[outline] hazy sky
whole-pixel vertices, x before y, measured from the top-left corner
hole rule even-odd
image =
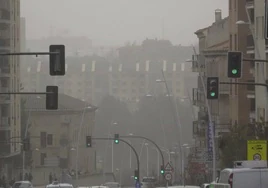
[[[223,17],[227,16],[228,0],[21,0],[21,16],[26,17],[27,31],[27,38],[38,38],[50,35],[53,27],[54,33],[61,35],[64,30],[69,32],[69,35],[80,35],[89,37],[93,40],[93,44],[110,45],[121,45],[128,41],[135,41],[140,42],[146,38],[162,38],[162,34],[164,33],[164,38],[170,40],[175,44],[189,45],[197,41],[196,37],[193,33],[199,29],[208,26],[215,20],[214,11],[218,8],[222,9]],[[164,24],[164,32],[162,30]]]

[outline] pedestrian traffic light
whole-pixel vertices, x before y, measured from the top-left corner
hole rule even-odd
[[[51,45],[49,46],[50,58],[50,75],[53,76],[61,76],[65,75],[65,46],[63,45]]]
[[[57,110],[58,108],[58,86],[47,86],[46,89],[46,109],[49,110]]]
[[[207,99],[218,99],[219,91],[219,81],[218,77],[208,77],[207,80]]]
[[[117,144],[119,143],[119,134],[115,134],[114,137],[114,143]]]
[[[242,74],[242,60],[243,60],[242,56],[242,52],[237,51],[235,52],[228,52],[228,78],[241,78]]]
[[[164,174],[165,172],[163,165],[161,165],[161,171],[160,169],[161,174]]]
[[[91,147],[92,145],[92,140],[91,136],[86,136],[86,147]]]
[[[137,181],[139,181],[139,172],[140,171],[136,170],[134,172],[134,179]]]
[[[23,140],[23,151],[29,151],[30,149],[30,140],[31,139],[27,138]]]

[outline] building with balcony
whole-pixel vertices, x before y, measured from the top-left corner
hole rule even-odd
[[[8,177],[12,176],[13,171],[14,167],[12,166],[14,158],[20,153],[21,149],[19,142],[21,133],[20,112],[20,95],[0,95],[0,142],[11,140],[15,142],[6,144],[2,143],[0,145],[0,173]],[[20,0],[0,0],[0,53],[11,52],[20,52]],[[20,87],[20,65],[18,56],[4,56],[0,58],[0,92],[18,91]]]
[[[268,50],[267,48],[268,44],[268,40],[265,39],[265,9],[264,2],[260,0],[246,0],[246,16],[242,21],[242,18],[240,19],[242,22],[239,27],[248,31],[247,49],[247,53],[248,57],[258,59],[267,59],[267,54]],[[251,119],[255,120],[258,122],[264,121],[267,122],[268,120],[268,112],[267,101],[268,103],[267,91],[265,87],[257,86],[255,88],[255,95],[249,95],[252,102],[251,109]],[[250,72],[254,77],[256,83],[265,83],[268,77],[267,74],[267,67],[268,69],[267,63],[255,62],[250,62]]]
[[[63,94],[59,94],[59,109],[56,111],[48,111],[44,108],[46,103],[45,96],[41,96],[31,95],[24,98],[26,100],[25,109],[28,115],[30,112],[29,121],[29,133],[31,149],[27,153],[30,159],[30,161],[26,163],[26,172],[30,172],[34,175],[33,184],[42,185],[46,184],[49,180],[48,179],[50,173],[55,174],[59,178],[63,169],[74,170],[76,169],[76,160],[77,148],[79,149],[78,162],[78,170],[81,172],[90,174],[95,173],[96,169],[95,157],[96,153],[95,148],[86,148],[86,136],[91,136],[94,129],[95,121],[95,115],[96,107],[80,100]]]
[[[230,85],[220,85],[219,90],[219,96],[218,100],[211,100],[207,101],[206,97],[207,77],[219,77],[219,81],[228,81],[227,74],[227,55],[229,44],[229,18],[222,18],[221,10],[217,9],[215,12],[215,22],[211,25],[195,32],[199,40],[199,54],[195,54],[192,59],[192,71],[198,72],[197,87],[193,89],[193,104],[199,108],[198,116],[197,120],[193,122],[193,134],[195,138],[195,147],[199,149],[195,150],[195,151],[203,153],[204,156],[208,156],[208,129],[209,125],[208,106],[211,113],[211,117],[215,127],[214,132],[216,137],[224,132],[228,132],[228,127],[230,126],[229,107]],[[195,162],[207,163],[207,173],[211,173],[211,159],[213,158],[204,157],[203,160],[197,159],[198,158],[192,160]]]

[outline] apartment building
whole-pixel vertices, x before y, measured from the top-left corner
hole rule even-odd
[[[28,158],[26,163],[26,172],[30,172],[34,175],[33,184],[46,184],[49,180],[49,173],[55,174],[59,178],[63,169],[74,170],[76,169],[76,159],[77,149],[79,149],[78,163],[78,171],[85,173],[95,173],[96,169],[96,160],[95,158],[96,152],[95,148],[86,148],[86,136],[92,136],[95,124],[95,113],[97,108],[94,106],[77,99],[64,94],[59,94],[59,109],[53,112],[45,110],[45,105],[46,101],[45,96],[30,95],[22,98],[26,101],[25,108],[27,115],[31,111],[29,119],[29,130],[31,149],[27,153]]]
[[[98,105],[104,95],[112,95],[119,99],[128,103],[131,109],[135,110],[135,105],[139,101],[140,97],[144,97],[148,94],[152,95],[159,94],[167,94],[164,85],[156,82],[157,79],[164,80],[160,70],[163,70],[170,90],[175,97],[182,98],[188,95],[185,87],[192,87],[187,83],[194,84],[192,81],[187,82],[187,78],[190,78],[192,73],[186,72],[188,67],[184,63],[187,58],[187,54],[191,54],[192,50],[191,47],[182,47],[172,46],[169,42],[165,41],[149,40],[140,46],[128,46],[118,49],[119,57],[109,59],[97,56],[73,57],[66,58],[66,77],[54,79],[48,76],[48,62],[44,59],[36,59],[21,70],[23,86],[25,91],[43,91],[46,85],[52,84],[57,84],[62,92],[68,95],[84,100],[88,101],[94,105]],[[161,42],[170,48],[165,54],[158,54],[159,49],[153,53],[146,52],[154,46]]]
[[[0,52],[20,52],[20,0],[0,0],[0,5],[1,9],[0,14]],[[2,142],[7,140],[19,142],[21,134],[20,117],[20,95],[1,95],[0,98],[0,141]],[[19,91],[20,81],[20,71],[19,56],[5,56],[0,58],[0,92]],[[20,153],[21,148],[19,143],[14,143],[8,144],[0,143],[0,164],[1,174],[7,177],[12,176],[12,171],[13,167],[11,166],[13,162],[14,156]]]
[[[206,156],[208,156],[208,125],[209,121],[208,116],[208,111],[205,94],[207,82],[206,84],[207,77],[219,77],[219,81],[228,81],[227,74],[227,53],[229,45],[229,18],[222,18],[221,10],[217,9],[215,12],[215,22],[211,25],[195,32],[199,40],[199,54],[194,56],[192,63],[192,70],[199,73],[198,80],[198,87],[193,89],[193,104],[199,107],[198,120],[193,122],[193,128],[196,142],[195,145],[197,153],[202,153]],[[230,85],[221,85],[219,89],[219,100],[210,100],[208,103],[213,121],[215,126],[215,135],[218,135],[223,132],[227,132],[230,124],[229,111],[229,97]],[[208,168],[211,168],[211,158],[206,157],[199,160],[197,155],[193,161],[193,162],[206,163]],[[209,169],[208,173],[210,173]]]
[[[250,58],[261,59],[267,59],[267,47],[268,41],[264,37],[265,25],[264,19],[265,21],[265,10],[264,1],[258,0],[246,0],[246,9],[247,17],[242,20],[241,18],[241,23],[242,23],[240,27],[245,28],[252,28],[249,30],[247,44],[247,53]],[[254,117],[258,122],[263,121],[267,122],[268,120],[267,100],[268,100],[266,87],[256,86],[255,89],[255,97],[251,95],[251,98],[255,99],[256,107],[255,105],[256,112]],[[267,79],[267,67],[266,63],[254,62],[250,63],[252,70],[251,70],[255,77],[255,83],[265,83]]]

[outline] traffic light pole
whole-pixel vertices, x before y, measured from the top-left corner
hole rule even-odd
[[[243,61],[254,62],[261,62],[268,63],[268,60],[260,59],[253,59],[243,58]]]
[[[121,141],[126,144],[131,148],[135,155],[137,160],[137,166],[138,176],[138,180],[136,181],[140,182],[140,164],[139,157],[136,150],[135,149],[131,144],[126,141],[122,139],[118,138],[119,141]],[[96,140],[116,140],[113,138],[104,138],[96,137],[92,137],[92,141],[93,139]]]
[[[25,55],[35,55],[37,57],[39,55],[48,55],[61,54],[58,52],[19,52],[17,53],[0,53],[0,56],[10,56]]]
[[[52,92],[0,92],[0,95],[5,95],[9,94],[12,95],[10,94],[14,95],[18,94],[22,95],[23,94],[28,95],[33,94],[34,95],[49,94],[55,94]]]
[[[152,140],[148,138],[141,136],[132,136],[128,135],[130,136],[121,136],[119,137],[126,138],[138,138],[146,140],[152,143],[157,149],[160,153],[161,154],[162,162],[162,164],[163,168],[165,164],[164,163],[164,158],[163,153],[159,146]]]
[[[219,82],[219,84],[223,84],[238,85],[253,85],[257,86],[255,85],[259,86],[263,86],[267,88],[268,90],[268,82],[267,84],[265,83],[261,83],[247,82]]]

